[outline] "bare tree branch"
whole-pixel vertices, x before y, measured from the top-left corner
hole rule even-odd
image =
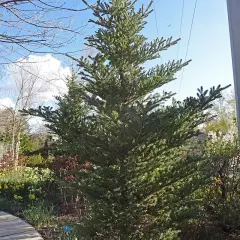
[[[0,6],[4,6],[12,4],[15,4],[16,6],[16,4],[29,2],[29,0],[10,0],[6,1],[0,1]]]
[[[86,28],[86,24],[81,23],[75,24],[76,19],[79,23],[79,15],[89,7],[80,8],[79,6],[71,6],[72,1],[54,0],[50,2],[47,0],[0,0],[0,45],[1,57],[8,57],[17,51],[25,55],[32,53],[40,54],[39,53],[67,54],[61,49],[74,42],[79,35],[83,34],[83,30]]]

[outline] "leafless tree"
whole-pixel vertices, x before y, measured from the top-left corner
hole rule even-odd
[[[29,53],[45,53],[49,52],[57,54],[65,54],[62,48],[74,41],[79,34],[81,34],[85,26],[84,24],[79,24],[79,15],[81,18],[81,13],[86,9],[76,5],[77,0],[73,6],[73,1],[53,0],[0,0],[0,43],[1,59],[0,64],[8,64],[15,60],[10,56],[14,54],[19,58],[27,57]],[[73,27],[76,19],[78,20],[77,27]]]
[[[30,82],[29,79],[25,77],[24,73],[20,70],[19,78],[15,80],[14,89],[12,89],[12,94],[11,98],[13,102],[13,106],[1,106],[1,108],[4,108],[4,112],[6,117],[4,119],[3,126],[5,122],[5,135],[10,138],[11,146],[11,157],[16,167],[18,164],[21,134],[25,128],[26,129],[28,121],[29,121],[29,117],[26,116],[22,117],[18,110],[24,108],[32,103],[34,95],[34,85],[37,79],[32,78]]]
[[[47,90],[54,82],[46,80],[42,73],[42,69],[35,63],[30,63],[24,65],[18,66],[12,65],[11,73],[11,77],[10,81],[9,86],[11,90],[8,94],[9,99],[11,99],[12,103],[11,105],[0,106],[0,108],[5,109],[4,111],[7,118],[6,117],[3,119],[5,123],[5,132],[7,132],[6,136],[10,137],[11,147],[11,158],[16,167],[18,165],[19,153],[20,148],[21,136],[24,131],[28,130],[30,123],[29,121],[32,120],[32,116],[24,116],[19,113],[19,110],[26,109],[37,106],[42,105],[44,101],[43,97]],[[59,80],[61,80],[61,76],[59,76]],[[35,125],[38,122],[34,121]],[[4,126],[3,123],[2,130]],[[3,94],[6,96],[7,94]]]

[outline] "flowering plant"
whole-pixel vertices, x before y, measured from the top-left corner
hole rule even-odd
[[[31,201],[42,198],[45,196],[47,189],[47,185],[54,180],[52,172],[48,169],[29,168],[25,167],[17,170],[13,170],[5,172],[0,175],[0,195],[8,199],[13,199],[26,202]]]

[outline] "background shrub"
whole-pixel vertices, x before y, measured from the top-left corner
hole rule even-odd
[[[27,203],[27,202],[31,202],[38,199],[44,199],[48,190],[50,186],[54,181],[52,173],[49,169],[29,168],[26,167],[22,168],[18,168],[17,170],[13,170],[1,173],[0,178],[0,196],[9,199],[13,199]]]
[[[33,155],[28,157],[27,164],[27,166],[32,167],[39,167],[43,166],[41,167],[47,166],[47,163],[45,159],[39,154],[37,155]]]

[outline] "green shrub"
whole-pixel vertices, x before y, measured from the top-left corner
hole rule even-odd
[[[43,138],[39,135],[38,137],[37,134],[34,138],[34,136],[27,135],[29,134],[22,133],[21,135],[20,148],[20,154],[23,154],[28,151],[34,151],[39,149],[40,148],[44,145],[44,138]]]
[[[234,135],[213,135],[213,139],[209,140],[202,146],[203,152],[202,158],[206,161],[207,168],[208,182],[206,186],[202,190],[201,201],[199,210],[195,209],[198,214],[197,220],[186,225],[186,229],[183,229],[182,239],[190,240],[203,239],[215,240],[216,239],[223,240],[228,239],[239,239],[240,235],[240,230],[239,226],[240,218],[239,211],[240,213],[240,184],[239,186],[240,178],[240,155],[238,147],[238,141]]]
[[[31,165],[31,167],[38,166],[45,166],[46,164],[46,162],[44,158],[39,154],[37,155],[33,155],[28,157],[27,165],[30,167]]]
[[[31,168],[26,167],[20,168],[16,170],[9,171],[5,173],[1,173],[0,178],[0,196],[10,200],[16,200],[21,201],[26,203],[31,202],[38,199],[43,199],[47,192],[49,184],[50,184],[54,181],[52,172],[48,169]]]

